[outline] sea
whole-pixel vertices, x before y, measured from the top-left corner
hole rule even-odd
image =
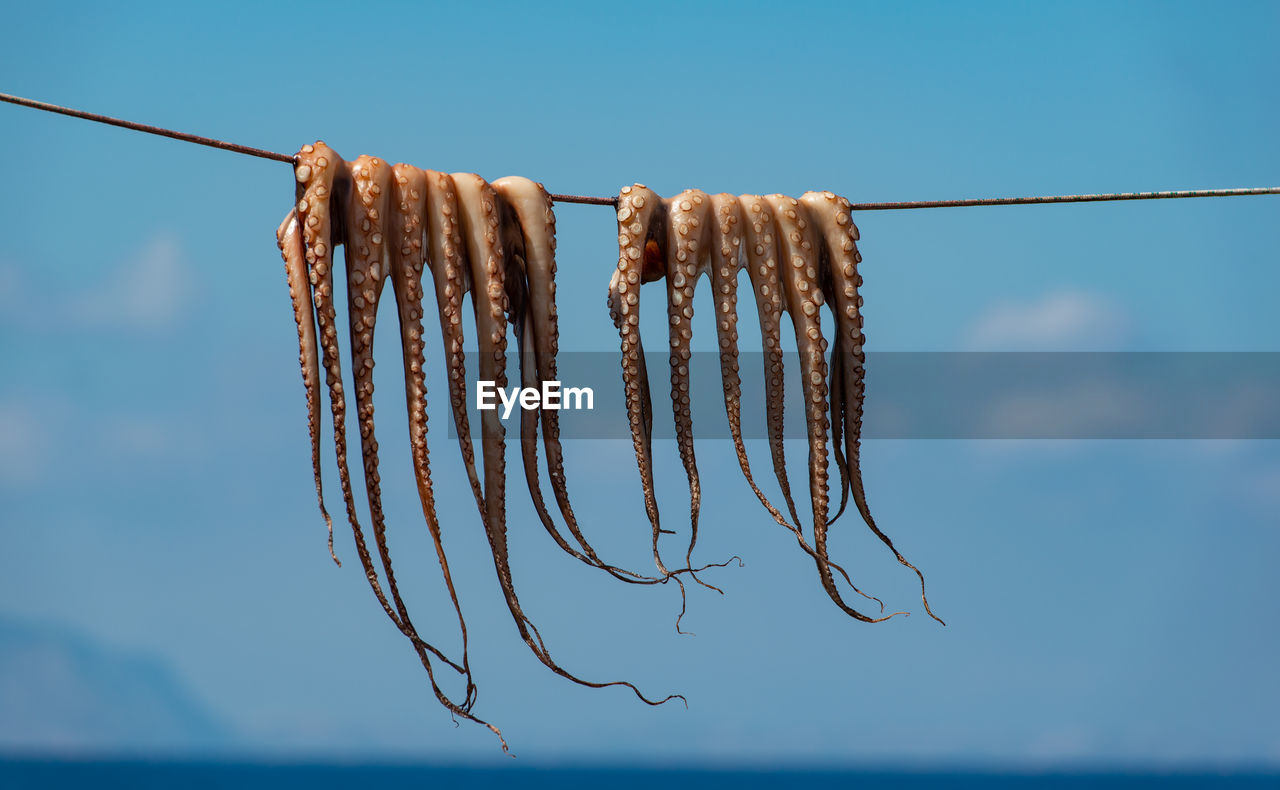
[[[684,790],[792,788],[857,788],[861,790],[947,788],[1010,790],[1026,788],[1125,790],[1143,788],[1264,788],[1280,790],[1280,773],[1248,772],[1182,772],[1160,773],[1127,772],[843,771],[680,769],[663,770],[617,767],[513,767],[507,768],[443,766],[412,764],[392,765],[210,762],[188,761],[108,761],[25,759],[0,759],[0,790],[76,788],[187,789],[263,790],[279,788],[336,789],[464,788],[470,790],[493,788],[644,790]]]

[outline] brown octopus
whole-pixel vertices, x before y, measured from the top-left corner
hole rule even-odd
[[[653,479],[651,399],[638,319],[640,285],[666,278],[672,398],[678,450],[689,482],[691,530],[685,562],[687,568],[697,539],[701,492],[694,451],[689,391],[694,288],[705,273],[713,287],[724,402],[739,464],[753,492],[776,521],[791,531],[801,547],[815,562],[825,592],[845,613],[863,622],[880,622],[892,616],[872,618],[847,604],[835,583],[833,568],[858,593],[865,596],[827,555],[827,529],[843,511],[849,494],[867,525],[901,562],[919,575],[924,608],[935,619],[924,592],[923,575],[899,552],[871,516],[863,489],[859,460],[864,391],[864,365],[858,241],[848,201],[830,192],[806,192],[799,201],[782,195],[713,195],[690,189],[665,200],[641,184],[623,188],[617,202],[620,259],[609,288],[609,309],[620,334],[625,399],[657,567],[666,572],[658,547],[661,529]],[[736,302],[739,271],[745,264],[755,298],[764,348],[767,430],[774,471],[791,520],[764,495],[753,478],[742,438]],[[791,317],[798,349],[809,451],[809,487],[813,521],[813,543],[806,539],[791,492],[783,450],[783,359],[780,318],[784,312]],[[842,505],[829,521],[829,432],[840,477]],[[829,370],[825,355],[829,344],[822,334],[820,309],[825,303],[832,310],[836,336]]]
[[[296,206],[277,229],[297,325],[316,493],[335,563],[332,520],[325,506],[320,462],[321,376],[328,392],[340,488],[361,566],[387,617],[411,641],[440,703],[452,714],[500,731],[472,714],[477,695],[468,656],[466,624],[449,569],[431,479],[427,437],[426,353],[423,323],[426,279],[435,293],[452,416],[464,465],[503,594],[522,640],[555,673],[587,687],[625,686],[651,706],[682,696],[649,699],[627,681],[597,682],[580,679],[557,665],[516,596],[507,542],[505,426],[496,409],[481,414],[479,466],[469,424],[463,326],[463,296],[471,295],[479,380],[505,388],[508,332],[515,337],[521,386],[536,389],[557,378],[555,223],[551,199],[541,184],[513,176],[489,183],[473,173],[446,174],[364,156],[348,163],[322,142],[303,147],[295,159]],[[691,564],[701,502],[689,404],[689,360],[695,282],[709,273],[715,297],[724,398],[739,463],[755,495],[815,561],[825,590],[842,609],[859,620],[877,622],[844,603],[834,581],[833,569],[861,594],[827,554],[828,477],[827,436],[832,433],[844,511],[849,494],[868,525],[905,565],[915,570],[876,526],[867,507],[859,469],[864,357],[856,239],[847,201],[830,193],[808,193],[802,198],[715,195],[689,190],[667,201],[638,184],[624,189],[618,203],[620,257],[609,291],[610,311],[622,338],[625,397],[659,575],[649,577],[605,562],[586,539],[570,506],[556,409],[521,409],[520,438],[525,477],[539,521],[560,548],[579,560],[633,585],[676,581],[684,601],[683,573],[701,582]],[[382,503],[373,396],[373,335],[381,296],[389,281],[399,323],[412,464],[422,509],[456,617],[462,648],[457,661],[422,638],[404,602],[393,570]],[[661,530],[654,488],[651,445],[652,409],[638,324],[640,284],[667,279],[672,394],[679,451],[690,485],[691,536],[682,567],[669,570],[657,549]],[[769,501],[752,478],[741,431],[736,302],[738,272],[746,262],[764,338],[768,432],[774,468],[791,520]],[[791,315],[799,350],[809,443],[810,494],[814,524],[812,545],[803,531],[787,478],[782,437],[783,400],[781,314]],[[348,462],[346,411],[335,292],[335,250],[344,247],[350,365],[367,505],[377,563],[358,514]],[[837,332],[829,374],[819,309],[826,302],[833,310]],[[436,680],[439,664],[458,672],[466,684],[461,700],[449,695]],[[569,536],[563,534],[540,488],[539,431],[555,506]]]
[[[555,224],[550,198],[541,185],[522,178],[503,178],[491,184],[474,174],[445,174],[363,156],[349,163],[322,142],[304,146],[295,159],[297,204],[277,230],[297,325],[317,499],[329,529],[329,549],[334,558],[332,521],[325,507],[320,464],[321,372],[328,390],[339,481],[359,560],[372,590],[389,619],[409,639],[426,671],[437,699],[453,714],[499,730],[471,713],[477,696],[468,659],[466,625],[449,570],[431,482],[428,448],[423,324],[424,274],[429,274],[439,314],[452,414],[466,471],[491,550],[497,577],[520,636],[543,664],[567,679],[589,687],[625,686],[651,706],[680,696],[651,700],[626,681],[598,682],[583,680],[558,666],[516,596],[508,555],[505,491],[505,428],[495,409],[482,414],[480,475],[477,468],[468,420],[462,297],[470,292],[474,311],[479,378],[505,387],[508,327],[516,337],[522,385],[535,387],[556,377]],[[391,561],[382,506],[373,396],[373,336],[380,298],[388,281],[395,299],[401,339],[412,461],[423,513],[457,617],[463,650],[455,661],[421,637],[402,598]],[[605,563],[585,539],[569,506],[556,411],[522,410],[520,434],[525,473],[539,518],[560,547],[579,559],[630,583],[655,584],[673,576],[647,577]],[[346,437],[347,391],[344,387],[335,301],[335,250],[345,248],[351,374],[373,543],[386,581],[383,585],[358,514],[349,469]],[[540,493],[537,436],[540,426],[553,495],[574,543],[562,536]],[[462,700],[450,697],[436,681],[434,659],[466,678]]]

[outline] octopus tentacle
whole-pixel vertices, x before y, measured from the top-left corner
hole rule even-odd
[[[516,341],[519,374],[522,388],[540,390],[541,386],[535,353],[534,328],[530,314],[534,308],[528,270],[525,234],[515,209],[496,186],[492,184],[499,217],[500,242],[505,259],[504,284],[507,300],[506,314]],[[520,412],[520,451],[527,485],[535,511],[547,532],[563,550],[572,553],[577,552],[560,534],[550,515],[540,486],[537,447],[540,406],[537,410],[521,407]]]
[[[391,168],[378,158],[361,156],[350,165],[352,186],[349,192],[346,235],[344,246],[347,270],[351,356],[366,492],[376,547],[399,618],[397,624],[406,636],[461,672],[463,668],[418,636],[398,588],[387,543],[385,517],[382,509],[377,441],[374,422],[373,339],[377,312],[382,291],[390,274],[390,253],[395,241],[385,237],[391,194]]]
[[[351,355],[357,416],[367,497],[376,547],[404,628],[411,628],[395,582],[385,538],[385,518],[382,510],[373,399],[373,334],[380,297],[389,272],[385,253],[390,241],[383,234],[390,194],[390,169],[380,159],[362,156],[350,164],[352,187],[349,191],[346,237],[344,245],[347,273]]]
[[[519,289],[513,289],[510,276],[507,285],[508,295],[518,294],[522,303],[512,305],[512,320],[519,349],[522,386],[539,387],[542,382],[557,379],[555,356],[559,345],[555,304],[555,226],[549,197],[541,185],[524,178],[506,177],[492,183],[503,206],[504,227],[503,240],[510,261],[509,272],[518,267],[520,275]],[[550,516],[541,493],[537,463],[537,435],[540,420],[543,426],[549,474],[557,504],[573,536],[582,548],[588,545],[578,528],[568,501],[556,411],[540,407],[535,411],[522,409],[521,428],[526,477],[540,518],[557,544],[564,550],[590,562],[561,536]]]
[[[423,276],[426,257],[425,243],[426,173],[414,167],[398,163],[392,169],[392,210],[388,219],[391,225],[390,274],[400,326],[411,453],[422,512],[434,545],[444,581],[457,616],[462,642],[462,663],[467,679],[465,706],[473,704],[476,691],[469,664],[467,628],[443,546],[431,477],[427,432],[427,391],[425,379],[425,346],[423,340]]]
[[[342,240],[345,229],[341,223],[346,191],[350,189],[345,162],[324,143],[319,141],[314,145],[304,145],[296,159],[295,175],[304,188],[304,193],[296,208],[303,227],[303,241],[316,312],[322,357],[329,395],[339,480],[358,554],[368,582],[387,615],[399,629],[404,626],[382,589],[357,514],[350,478],[346,439],[346,404],[342,378],[334,297],[333,248]],[[339,209],[335,217],[331,209],[335,206]]]
[[[506,314],[510,306],[505,284],[504,253],[499,235],[500,228],[498,198],[494,189],[476,174],[454,174],[473,286],[472,293],[477,330],[478,366],[480,379],[493,381],[496,387],[505,387]],[[627,681],[597,682],[584,680],[561,668],[552,658],[536,629],[523,611],[515,591],[510,569],[505,506],[505,429],[496,410],[488,410],[482,416],[482,458],[484,473],[484,522],[500,585],[521,637],[540,661],[555,673],[578,684],[590,687],[625,686],[646,704],[657,705],[677,697],[673,695],[660,700],[651,700]]]
[[[334,550],[333,523],[324,502],[320,457],[320,364],[315,315],[308,269],[297,213],[294,208],[277,229],[277,243],[284,260],[289,290],[299,337],[299,359],[306,395],[308,423],[314,479],[319,507],[327,526],[329,552],[335,564],[342,566]]]
[[[781,278],[787,306],[795,331],[800,360],[809,446],[809,479],[814,531],[815,560],[823,587],[834,602],[849,615],[863,622],[879,622],[889,617],[871,618],[845,603],[835,585],[827,555],[828,470],[827,437],[828,432],[826,342],[822,335],[819,309],[825,301],[818,274],[819,252],[814,228],[806,207],[794,199],[779,194],[765,198],[778,222]]]
[[[783,355],[781,343],[781,316],[784,308],[783,291],[779,278],[777,229],[773,213],[764,198],[756,195],[744,195],[739,198],[745,220],[744,225],[747,267],[755,296],[764,350],[764,370],[767,431],[774,471],[793,523],[800,524],[800,518],[792,495],[786,470],[783,434],[784,404]]]
[[[833,455],[840,479],[841,501],[836,513],[826,522],[828,526],[833,525],[847,509],[849,499],[850,483],[848,460],[843,449],[842,438],[852,424],[846,419],[847,401],[844,395],[845,366],[837,362],[843,352],[843,335],[837,331],[831,350],[832,362],[829,366],[829,413]],[[819,265],[822,291],[827,304],[834,304],[834,299],[830,278],[825,275],[828,265],[825,248],[820,246],[820,261]]]
[[[707,270],[710,259],[713,221],[709,196],[699,190],[686,190],[667,201],[667,234],[666,277],[668,302],[671,396],[674,414],[678,451],[687,476],[690,495],[691,533],[686,556],[686,567],[692,566],[691,555],[697,540],[701,493],[694,448],[689,388],[690,380],[689,372],[694,292],[697,279]],[[711,587],[697,578],[696,573],[693,578],[705,586]]]
[[[841,502],[837,512],[825,522],[828,527],[834,524],[846,510],[849,501],[850,481],[847,456],[842,450],[841,438],[853,425],[845,418],[846,406],[846,397],[834,394],[844,390],[844,377],[841,364],[830,364],[831,372],[829,390],[832,394],[830,407],[832,446],[835,463],[840,475]],[[861,596],[877,603],[882,614],[885,608],[882,600],[861,590],[851,580],[846,571],[828,557],[827,561],[832,568],[838,571],[854,591]],[[833,360],[841,351],[842,346],[838,333],[832,352]],[[829,305],[832,298],[824,287],[824,295]]]
[[[817,556],[799,528],[799,519],[786,476],[783,448],[783,367],[779,328],[784,295],[776,267],[776,226],[765,200],[758,196],[721,194],[712,197],[717,223],[713,230],[713,245],[719,245],[719,266],[712,266],[712,280],[716,295],[717,326],[726,409],[739,462],[750,487],[777,523],[791,531],[802,549],[813,558]],[[794,523],[790,522],[769,500],[754,481],[741,435],[740,414],[740,382],[737,363],[736,301],[738,268],[740,263],[747,268],[755,295],[765,349],[766,414],[774,468]],[[883,606],[879,599],[862,592],[839,564],[833,562],[829,565],[840,574],[855,592]]]
[[[428,652],[435,655],[456,671],[465,673],[464,669],[418,637],[415,631],[392,608],[382,588],[356,512],[348,467],[345,434],[345,406],[333,295],[333,246],[342,239],[346,230],[342,221],[345,196],[351,185],[344,161],[321,142],[303,147],[296,159],[296,174],[305,191],[296,208],[302,222],[304,247],[309,266],[334,425],[334,440],[343,495],[358,554],[368,582],[384,611],[400,631],[409,637],[426,671],[437,699],[451,712],[484,725],[501,738],[497,728],[471,715],[466,707],[457,705],[444,694],[437,683]],[[335,217],[330,210],[339,208]]]
[[[856,268],[862,257],[857,249],[858,230],[852,220],[849,201],[830,192],[808,192],[801,198],[823,239],[834,301],[831,306],[839,339],[832,357],[842,370],[841,382],[847,415],[844,434],[845,456],[847,460],[849,485],[855,505],[870,529],[892,551],[899,562],[914,571],[919,578],[923,605],[930,617],[945,625],[929,608],[923,574],[898,551],[888,536],[878,528],[869,511],[860,472],[860,438],[865,390],[865,358],[861,311],[862,299],[857,290],[863,281]]]
[[[762,504],[779,523],[789,527],[785,517],[769,500],[754,481],[746,451],[741,428],[741,382],[738,363],[737,298],[738,275],[742,262],[743,250],[742,209],[737,197],[726,193],[711,196],[712,206],[712,251],[716,257],[710,268],[715,304],[715,314],[722,385],[727,417],[739,464],[750,487]]]
[[[541,390],[543,362],[540,358],[534,311],[545,313],[547,307],[538,303],[546,294],[534,295],[535,281],[540,275],[533,272],[545,268],[544,255],[554,255],[554,237],[547,237],[545,226],[540,234],[532,227],[523,227],[530,218],[528,208],[522,202],[527,186],[534,186],[528,179],[508,178],[493,183],[501,219],[501,240],[506,259],[505,287],[510,305],[508,312],[517,344],[521,387]],[[539,420],[551,410],[522,408],[520,416],[520,442],[524,472],[535,510],[545,529],[561,549],[583,561],[592,562],[561,535],[547,508],[540,486],[537,450]],[[564,509],[565,501],[553,471],[552,479],[559,506]],[[574,533],[579,544],[584,543],[580,533]]]
[[[481,380],[492,381],[496,387],[505,388],[506,313],[509,305],[504,282],[504,257],[498,234],[499,227],[497,203],[491,189],[478,175],[461,173],[451,175],[457,194],[461,233],[464,244],[465,264],[469,270],[478,349],[478,375]],[[481,413],[481,444],[483,512],[491,543],[505,536],[505,469],[505,428],[496,409]]]
[[[794,533],[802,549],[811,556],[815,554],[797,525],[790,523],[761,490],[754,480],[742,435],[740,398],[741,386],[738,361],[737,302],[738,273],[744,259],[743,209],[739,200],[735,195],[721,193],[711,197],[712,207],[712,247],[715,257],[710,266],[711,278],[714,294],[720,365],[726,412],[739,464],[752,491],[777,523]],[[830,563],[854,589],[872,600],[880,600],[859,591],[841,566]]]
[[[471,277],[466,265],[455,184],[448,174],[426,170],[428,258],[437,302],[446,366],[451,409],[460,450],[477,507],[484,512],[484,496],[476,469],[466,401],[466,378],[462,313],[462,298],[470,288]]]
[[[550,196],[541,184],[519,177],[505,177],[491,183],[504,205],[504,240],[509,258],[521,264],[524,303],[520,309],[513,308],[513,321],[520,350],[522,386],[540,388],[543,381],[557,381],[558,323],[556,304],[555,220]],[[537,513],[545,528],[560,548],[584,563],[600,568],[625,582],[645,584],[662,583],[666,579],[646,576],[604,563],[581,531],[568,496],[557,409],[541,408],[522,411],[521,437],[526,476]],[[561,535],[547,509],[541,494],[536,458],[538,420],[540,420],[549,478],[556,501],[567,528],[581,550],[573,546]],[[520,246],[521,255],[513,255],[507,239]],[[514,292],[509,278],[507,288],[509,296]]]
[[[652,410],[643,347],[639,330],[639,292],[642,284],[663,277],[662,263],[664,259],[666,207],[661,198],[642,184],[622,188],[618,201],[619,261],[610,283],[608,301],[611,317],[621,336],[622,365],[625,400],[637,463],[640,472],[646,513],[652,528],[652,549],[656,566],[664,576],[672,575],[661,559],[658,544],[660,535],[667,530],[661,529],[654,483],[652,457]]]

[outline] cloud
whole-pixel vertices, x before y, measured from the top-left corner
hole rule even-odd
[[[1095,756],[1100,752],[1099,739],[1096,734],[1082,727],[1066,727],[1047,731],[1033,735],[1026,749],[1026,757],[1029,761],[1053,764]]]
[[[979,318],[968,332],[966,345],[970,350],[1007,351],[1116,350],[1128,334],[1128,320],[1120,308],[1098,295],[1077,291],[1050,292],[1036,302],[1018,304],[1008,303],[997,305]]]
[[[0,323],[28,330],[56,331],[69,329],[136,330],[154,331],[167,329],[177,324],[188,311],[194,288],[190,271],[183,258],[177,238],[161,233],[151,237],[139,251],[105,272],[97,282],[89,282],[85,288],[71,290],[41,281],[39,274],[26,271],[10,263],[0,263]]]
[[[14,401],[0,402],[0,485],[25,486],[39,481],[47,467],[48,436],[45,427],[33,410]]]
[[[1274,507],[1280,506],[1280,464],[1276,464],[1255,470],[1250,474],[1242,475],[1246,495],[1250,501],[1260,505]]]
[[[0,309],[9,310],[17,305],[22,288],[20,271],[12,264],[5,263],[0,265]]]
[[[1110,435],[1124,436],[1127,431],[1144,429],[1143,417],[1150,403],[1122,382],[1099,380],[1070,384],[1052,391],[1014,392],[1008,395],[997,396],[983,406],[973,418],[980,427],[978,435],[999,438],[1092,438]]]
[[[104,445],[131,455],[153,457],[161,456],[172,449],[171,432],[157,420],[141,418],[130,415],[113,415],[104,419],[101,431]]]
[[[192,289],[189,274],[183,262],[177,239],[167,235],[157,235],[150,240],[140,253],[115,270],[107,281],[89,293],[78,294],[69,304],[75,323],[94,328],[161,329],[174,325],[185,311]]]

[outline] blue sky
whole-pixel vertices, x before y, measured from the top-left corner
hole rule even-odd
[[[321,137],[350,159],[363,152],[438,170],[531,176],[555,191],[605,195],[637,180],[655,189],[793,193],[828,188],[858,201],[1280,184],[1278,7],[1268,3],[913,4],[715,5],[387,5],[372,11],[318,4],[28,4],[5,10],[0,90],[286,152]],[[742,554],[748,566],[717,575],[728,595],[694,594],[685,638],[673,633],[674,591],[624,588],[564,557],[535,525],[520,487],[511,486],[512,555],[521,596],[561,663],[588,678],[629,678],[651,691],[686,693],[691,707],[646,708],[622,692],[582,690],[548,673],[521,645],[504,607],[470,496],[445,496],[440,511],[468,619],[484,714],[527,760],[828,764],[1280,764],[1276,619],[1280,450],[1273,442],[868,442],[863,473],[880,522],[927,575],[943,629],[920,615],[873,627],[849,622],[824,598],[810,565],[750,497],[726,441],[702,443],[704,558]],[[497,760],[493,739],[478,727],[453,728],[354,566],[332,567],[313,499],[293,322],[272,232],[293,198],[286,166],[3,105],[0,132],[8,188],[0,196],[0,514],[0,617],[11,623],[0,649],[27,662],[31,687],[57,689],[62,681],[25,637],[37,623],[86,656],[137,656],[230,737],[186,746],[257,754]],[[1277,198],[864,213],[860,215],[868,340],[873,350],[1277,350]],[[614,219],[598,206],[558,209],[562,345],[570,351],[617,350],[603,298],[616,249]],[[645,568],[648,535],[629,443],[573,442],[565,450],[575,506],[598,546],[631,567]],[[393,550],[421,618],[445,618],[401,445],[394,403],[380,407]],[[893,607],[917,609],[912,577],[846,519],[832,551]],[[659,445],[659,486],[667,521],[679,524],[686,493],[673,444]],[[433,439],[437,488],[452,495],[466,484],[442,429]],[[89,748],[102,742],[86,732],[61,742],[0,741],[0,748]],[[661,338],[664,318],[655,303],[643,331]],[[695,320],[697,348],[714,349],[710,326]],[[597,408],[622,408],[620,396],[597,393]],[[439,431],[448,416],[436,395],[431,422]],[[803,443],[788,448],[802,470]]]

